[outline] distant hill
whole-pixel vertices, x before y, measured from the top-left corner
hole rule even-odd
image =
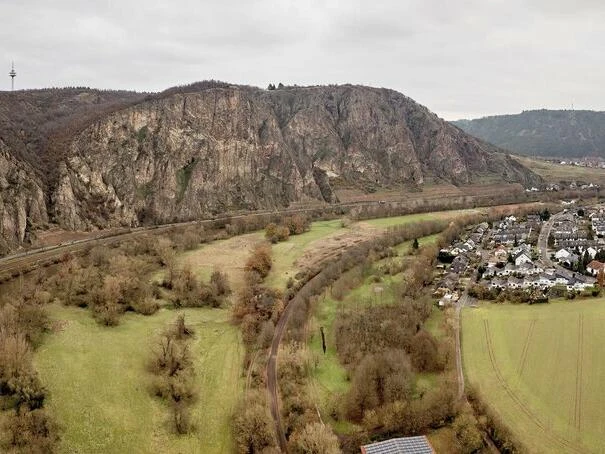
[[[564,157],[605,156],[605,112],[566,110],[534,110],[515,115],[492,116],[473,120],[460,120],[452,122],[469,134],[519,154],[548,157]]]

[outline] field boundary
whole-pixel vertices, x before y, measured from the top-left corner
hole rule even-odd
[[[491,338],[491,333],[488,320],[484,318],[484,331],[487,349],[491,365],[497,379],[501,386],[509,396],[535,425],[543,432],[545,437],[569,452],[584,453],[591,452],[584,447],[575,444],[563,437],[553,432],[548,430],[544,424],[519,396],[510,388],[503,376],[497,364]]]

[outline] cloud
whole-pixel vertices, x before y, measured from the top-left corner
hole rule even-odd
[[[461,0],[453,3],[440,0],[383,0],[379,2],[332,0],[311,0],[304,2],[287,0],[217,1],[101,0],[94,2],[75,0],[2,0],[2,15],[9,18],[0,30],[0,57],[7,69],[14,58],[18,74],[16,82],[18,88],[75,85],[155,91],[183,83],[210,78],[261,86],[277,82],[301,84],[358,83],[392,88],[402,92],[449,119],[518,111],[529,108],[575,106],[604,110],[605,50],[601,43],[605,25],[605,5],[595,0]],[[11,80],[7,76],[0,87],[8,88]]]

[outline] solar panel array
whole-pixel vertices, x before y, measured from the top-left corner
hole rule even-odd
[[[434,454],[434,451],[425,436],[417,436],[413,437],[397,438],[363,446],[364,452],[367,454]]]

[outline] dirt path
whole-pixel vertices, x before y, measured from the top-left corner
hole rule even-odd
[[[284,430],[281,423],[280,405],[277,375],[277,362],[280,345],[290,317],[296,306],[304,303],[303,299],[299,296],[305,287],[314,285],[316,280],[320,279],[319,274],[308,281],[288,303],[277,324],[271,345],[269,358],[266,369],[267,381],[267,390],[269,395],[270,409],[274,422],[281,451],[287,453],[287,442]],[[297,265],[309,267],[318,265],[341,254],[348,248],[358,243],[372,239],[379,235],[382,231],[366,224],[367,228],[362,225],[359,229],[354,229],[332,236],[318,240],[311,244],[304,253],[302,258],[297,261]],[[320,254],[322,259],[317,259],[311,254]]]
[[[319,265],[339,256],[347,249],[360,243],[378,237],[385,230],[364,222],[356,222],[349,228],[344,230],[317,240],[309,244],[303,253],[301,257],[296,260],[295,265],[299,270],[310,269],[317,269]]]

